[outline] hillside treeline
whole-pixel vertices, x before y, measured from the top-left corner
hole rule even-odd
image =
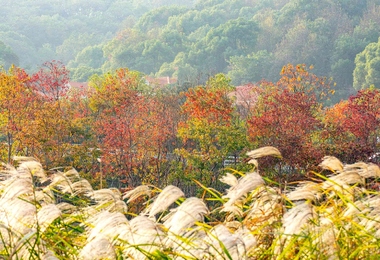
[[[378,0],[342,0],[334,1],[284,0],[280,1],[264,0],[246,1],[242,0],[176,1],[108,0],[86,1],[67,1],[63,4],[44,0],[31,1],[25,0],[16,2],[6,1],[1,10],[0,40],[5,44],[0,46],[0,56],[6,66],[15,63],[33,72],[37,64],[54,59],[63,61],[71,72],[72,80],[85,82],[93,74],[101,74],[120,68],[125,67],[151,75],[177,77],[180,85],[187,84],[193,86],[205,83],[209,77],[221,73],[228,75],[235,86],[264,79],[276,82],[279,78],[278,72],[287,63],[313,65],[315,75],[330,77],[336,82],[334,102],[347,98],[362,86],[362,82],[366,75],[379,72],[378,60],[356,58],[368,45],[378,41],[380,34],[380,9]],[[374,75],[369,85],[377,83],[378,77]],[[359,69],[359,73],[354,73],[355,68]]]
[[[88,86],[76,87],[69,85],[69,72],[61,62],[47,62],[33,75],[16,66],[0,73],[1,160],[11,162],[14,155],[33,157],[43,163],[47,169],[58,167],[73,167],[82,173],[89,174],[88,178],[96,187],[135,187],[143,183],[153,183],[160,187],[170,184],[178,185],[188,194],[195,194],[197,189],[195,180],[207,186],[214,186],[226,169],[247,170],[246,152],[254,148],[271,145],[279,149],[284,158],[273,158],[260,161],[260,172],[280,182],[284,182],[302,178],[327,155],[335,156],[346,163],[376,161],[379,150],[380,91],[374,87],[366,88],[333,106],[324,106],[334,93],[330,80],[316,75],[305,65],[285,65],[279,73],[279,81],[261,81],[259,85],[247,85],[243,87],[234,87],[226,75],[218,74],[208,79],[205,84],[184,90],[174,85],[163,86],[148,85],[142,73],[126,69],[119,69],[113,72],[92,77]]]

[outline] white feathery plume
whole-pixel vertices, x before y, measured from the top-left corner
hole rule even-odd
[[[364,200],[355,201],[355,204],[349,204],[347,208],[343,214],[344,217],[348,217],[352,218],[356,222],[367,230],[379,230],[380,228],[380,195],[378,194],[372,197],[363,199]],[[380,232],[378,231],[374,234],[380,239]]]
[[[106,189],[96,190],[92,192],[91,198],[94,199],[97,204],[96,207],[97,209],[110,211],[113,212],[119,212],[125,214],[126,214],[128,209],[126,204],[125,202],[121,200],[121,194],[119,190],[114,188],[109,188],[111,189]]]
[[[4,169],[0,169],[0,190],[4,187],[6,186],[6,181],[17,176],[21,176],[13,165],[1,163],[1,165],[3,168]],[[26,176],[26,178],[30,178],[32,176]]]
[[[33,192],[32,178],[11,178],[5,182],[5,185],[3,193],[1,198],[4,199],[9,199],[16,198],[23,195],[26,196],[30,196]]]
[[[75,168],[71,169],[63,173],[71,182],[74,182],[80,180],[80,176],[78,172],[74,169]]]
[[[364,178],[363,178],[355,171],[343,171],[336,175],[330,177],[325,181],[321,184],[323,189],[327,189],[333,186],[339,185],[341,186],[355,184],[359,183],[360,184],[364,184],[365,182]]]
[[[305,200],[315,201],[321,198],[322,194],[322,188],[320,184],[314,182],[310,182],[308,181],[299,186],[294,190],[290,192],[286,195],[288,199],[292,201]]]
[[[283,219],[284,234],[287,235],[299,234],[303,227],[307,222],[313,218],[314,214],[312,206],[308,203],[303,203],[298,205],[297,205],[284,214]]]
[[[16,198],[10,199],[1,199],[0,204],[0,223],[2,223],[7,227],[11,229],[14,233],[19,234],[26,234],[31,228],[36,221],[36,213],[37,209],[33,204],[24,200]]]
[[[341,161],[335,157],[333,156],[326,156],[322,159],[323,161],[317,166],[319,166],[323,169],[329,170],[335,173],[335,172],[343,170],[343,165]]]
[[[94,260],[113,259],[117,259],[114,247],[113,246],[108,240],[103,237],[97,237],[86,244],[80,252],[79,257],[79,259],[84,260]]]
[[[170,185],[166,187],[165,187],[157,197],[152,204],[151,204],[147,207],[143,213],[144,214],[149,214],[149,217],[153,217],[157,214],[164,211],[172,204],[178,199],[185,196],[185,195],[182,191],[182,190],[175,186],[171,185]]]
[[[298,204],[283,215],[282,221],[283,225],[280,232],[280,239],[276,242],[274,252],[276,256],[281,253],[282,249],[287,246],[288,240],[287,238],[301,233],[307,225],[310,220],[314,217],[314,211],[311,205],[307,202],[303,202]]]
[[[112,201],[116,201],[121,199],[121,193],[116,189],[110,188],[112,189],[105,189],[95,190],[92,192],[90,197],[96,201],[97,202]]]
[[[48,188],[55,188],[60,190],[64,193],[72,193],[71,182],[63,173],[59,172],[57,173],[55,173],[52,177],[52,182],[49,184]]]
[[[41,209],[40,208],[37,214],[37,218],[39,227],[41,232],[44,232],[49,225],[56,219],[60,217],[62,213],[60,209],[54,204],[44,205]]]
[[[266,222],[267,223],[271,223],[278,220],[278,215],[283,211],[282,198],[278,191],[273,188],[269,187],[264,187],[264,186],[256,189],[252,194],[252,203],[250,206],[243,223],[247,225],[261,224]]]
[[[17,172],[25,171],[34,176],[38,177],[39,181],[42,183],[48,180],[44,170],[43,169],[42,165],[38,162],[33,160],[34,161],[25,161],[19,165],[17,169],[19,171]]]
[[[60,260],[53,254],[55,253],[49,250],[46,253],[41,256],[41,260]]]
[[[243,218],[244,213],[243,209],[244,201],[242,198],[240,198],[232,205],[224,205],[222,210],[223,212],[227,212],[230,213],[226,216],[226,220],[229,221],[230,221],[233,219],[237,216],[241,218],[242,216]]]
[[[71,186],[73,191],[72,195],[76,196],[80,195],[84,195],[91,194],[93,191],[93,189],[90,183],[85,179],[80,179],[79,181],[73,182]]]
[[[226,175],[221,177],[219,180],[224,183],[230,185],[228,186],[233,186],[237,185],[238,181],[238,179],[234,175],[230,173],[226,173]]]
[[[343,169],[346,171],[348,171],[358,169],[367,169],[368,165],[366,163],[362,162],[355,162],[357,163],[350,164],[346,164]]]
[[[128,208],[125,202],[121,200],[116,200],[118,201],[109,203],[105,209],[111,212],[118,212],[123,214],[127,214],[128,212]]]
[[[262,147],[246,153],[246,155],[253,159],[262,158],[260,157],[268,156],[272,156],[281,158],[282,156],[280,152],[277,148],[270,146],[266,146],[268,147]]]
[[[161,230],[154,221],[149,218],[145,216],[138,216],[134,218],[129,222],[132,232],[132,242],[136,245],[143,244],[147,242],[156,242],[161,240],[163,233]]]
[[[123,251],[124,255],[131,257],[131,259],[144,259],[147,257],[140,251],[144,251],[150,253],[155,251],[159,249],[162,245],[162,241],[164,237],[164,234],[154,221],[149,218],[145,216],[137,216],[130,221],[129,224],[131,228],[131,232],[128,241],[130,246]]]
[[[330,177],[331,180],[338,183],[341,183],[349,185],[354,184],[365,184],[365,179],[356,171],[343,171],[337,175]]]
[[[117,212],[113,212],[103,211],[88,220],[88,221],[93,227],[89,232],[87,240],[90,241],[94,239],[99,236],[102,236],[106,238],[111,242],[115,240],[119,237],[120,233],[128,227],[128,221],[122,213]]]
[[[257,247],[257,239],[252,233],[246,226],[242,226],[242,227],[238,229],[235,233],[235,235],[239,237],[242,242],[243,240],[243,244],[238,243],[238,251],[241,252],[242,255],[248,255],[246,254]],[[241,247],[244,246],[243,248]]]
[[[204,227],[199,226],[195,226],[179,237],[169,233],[166,241],[164,246],[171,248],[185,259],[189,258],[190,259],[206,259],[205,256],[208,250],[208,245],[204,242],[207,235]]]
[[[224,205],[225,209],[221,211],[225,211],[236,202],[236,201],[249,192],[263,185],[264,185],[264,181],[260,175],[256,172],[251,172],[253,173],[248,173],[244,176],[239,179],[237,184],[229,189],[227,193],[223,198],[229,198],[229,199]]]
[[[253,164],[257,170],[258,166],[258,160],[256,159],[251,159],[246,163],[251,164]]]
[[[357,163],[345,165],[344,170],[345,171],[355,171],[359,174],[364,178],[376,178],[380,177],[380,170],[379,166],[373,163],[369,163],[369,164],[362,162],[357,162]]]
[[[371,177],[375,178],[379,178],[380,176],[380,167],[377,165],[373,163],[366,164],[368,165],[367,172],[366,170],[365,174],[361,174],[362,177],[367,178],[371,178]]]
[[[71,214],[75,212],[76,210],[77,212],[77,207],[71,204],[64,202],[60,203],[59,203],[56,205],[61,212],[65,214]]]
[[[51,251],[46,248],[45,243],[41,238],[37,241],[38,234],[36,230],[32,229],[31,231],[21,237],[11,246],[12,250],[9,255],[9,259],[32,259],[36,258],[41,259],[57,259]]]
[[[20,162],[23,163],[21,162],[33,161],[37,161],[34,157],[22,156],[12,156],[12,160],[19,162]]]
[[[55,204],[55,198],[53,193],[50,189],[46,189],[46,188],[42,190],[35,190],[34,194],[35,198],[34,198],[36,202],[37,202],[41,205]]]
[[[313,226],[313,233],[319,237],[313,239],[313,243],[322,255],[327,257],[329,259],[339,259],[337,254],[337,250],[339,246],[336,239],[339,233],[339,231],[332,220],[328,217],[320,216],[318,225]]]
[[[177,234],[182,234],[186,229],[191,227],[198,221],[203,221],[204,215],[208,213],[208,209],[205,203],[200,199],[195,197],[191,197],[186,199],[180,206],[176,208],[171,210],[171,213],[164,217],[164,221],[165,219],[164,225],[170,230],[168,231]]]
[[[226,255],[225,251],[227,251],[232,259],[241,260],[239,259],[244,259],[245,252],[239,252],[239,249],[245,251],[245,246],[240,236],[237,236],[228,230],[228,228],[221,224],[219,224],[213,228],[209,233],[205,241],[209,246],[208,255],[214,259],[225,259],[230,258]]]
[[[152,192],[149,186],[147,185],[141,185],[123,194],[123,200],[127,198],[128,198],[127,204],[135,200],[141,196],[146,196],[151,197],[152,193]]]

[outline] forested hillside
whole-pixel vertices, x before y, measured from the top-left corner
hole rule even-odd
[[[192,85],[203,84],[209,77],[221,72],[226,74],[231,78],[234,85],[256,82],[264,78],[272,81],[279,79],[278,72],[286,63],[313,65],[315,75],[330,77],[336,82],[334,100],[338,101],[354,93],[354,88],[378,83],[378,60],[355,59],[368,45],[377,42],[380,35],[380,13],[379,0],[316,0],[257,0],[253,1],[237,0],[184,1],[112,0],[54,2],[43,0],[22,0],[15,2],[6,0],[1,9],[0,39],[4,44],[0,45],[1,62],[7,66],[13,62],[32,71],[45,61],[55,59],[64,62],[71,71],[71,79],[77,81],[86,81],[94,73],[101,74],[121,67],[125,67],[151,75],[176,77],[180,85],[187,82]],[[374,73],[367,83],[365,75]],[[353,72],[358,66],[358,73]]]

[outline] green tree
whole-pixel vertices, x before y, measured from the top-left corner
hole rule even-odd
[[[355,59],[354,81],[353,84],[354,88],[358,90],[368,88],[372,85],[379,88],[380,86],[380,37],[378,42],[371,43],[365,47],[364,51],[358,54]]]
[[[235,85],[240,85],[244,84],[257,82],[263,79],[268,77],[268,72],[271,66],[272,62],[272,54],[265,51],[259,51],[255,53],[250,54],[246,56],[234,56],[230,58],[230,66],[231,68],[227,75],[232,79],[232,83]]]
[[[10,68],[12,64],[13,64],[17,66],[19,62],[19,59],[17,55],[13,52],[11,48],[0,41],[0,66],[2,66],[6,69]]]

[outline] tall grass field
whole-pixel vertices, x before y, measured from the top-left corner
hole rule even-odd
[[[178,187],[170,185],[162,189],[149,185],[142,185],[124,193],[112,188],[96,190],[73,169],[67,170],[44,171],[40,163],[31,158],[17,157],[13,165],[3,164],[0,175],[0,259],[7,259],[216,259],[378,259],[380,255],[380,195],[376,188],[376,181],[380,176],[380,170],[377,165],[360,162],[348,165],[342,164],[337,158],[326,156],[319,166],[324,171],[311,173],[310,180],[291,184],[281,188],[261,175],[257,158],[265,156],[282,156],[275,147],[264,147],[248,153],[253,170],[245,173],[230,171],[219,180],[227,185],[225,190],[217,190],[198,184],[204,191],[201,197],[187,197]]]

